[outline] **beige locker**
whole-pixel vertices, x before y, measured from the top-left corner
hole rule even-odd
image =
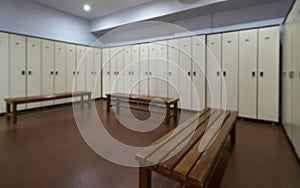
[[[131,67],[132,61],[131,46],[125,46],[124,49],[124,71],[123,69],[122,73],[124,76],[124,92],[126,93],[130,93],[132,84],[132,78],[133,74],[132,65]]]
[[[201,36],[196,36],[192,37],[192,74],[191,72],[192,80],[192,97],[191,95],[192,101],[192,110],[199,111],[204,109],[206,104],[205,101],[205,93],[206,95],[205,88],[205,83],[206,77],[205,79],[206,63],[206,49],[205,36],[203,35]]]
[[[101,49],[99,48],[94,48],[93,50],[94,72],[94,98],[98,99],[99,98],[101,97],[101,87],[102,83],[101,74],[101,61],[102,57],[101,56]]]
[[[221,79],[222,95],[221,100],[223,109],[227,109],[231,110],[238,111],[238,71],[239,63],[238,65],[239,51],[239,33],[237,32],[230,32],[222,34],[222,74],[224,81],[224,83]]]
[[[53,94],[54,90],[54,46],[54,42],[52,41],[46,40],[42,40],[42,94],[44,95]],[[54,105],[52,104],[55,102],[51,101],[44,101],[46,102],[42,102],[42,106]]]
[[[110,73],[111,71],[110,78],[110,86],[109,91],[110,93],[114,93],[118,92],[117,83],[117,75],[118,71],[117,66],[117,59],[118,47],[114,47],[110,48]]]
[[[124,71],[124,47],[122,46],[123,47],[118,47],[117,50],[116,58],[117,64],[116,78],[117,88],[117,92],[122,93],[124,93],[124,74],[121,73]]]
[[[110,93],[110,73],[111,75],[110,68],[110,48],[106,48],[102,49],[102,96],[106,98],[106,93]]]
[[[130,93],[135,94],[140,94],[140,76],[141,72],[140,67],[140,45],[137,44],[132,46],[132,61],[131,68],[132,72],[131,79],[131,86]],[[144,50],[146,50],[145,48]]]
[[[76,71],[76,46],[73,44],[66,44],[66,92],[71,92],[76,91],[76,81],[75,77]],[[72,98],[68,99],[66,99],[66,102],[72,102]]]
[[[54,53],[54,93],[62,93],[66,92],[66,44],[61,42],[55,42],[54,45],[55,48]],[[66,102],[66,100],[64,99],[54,100],[55,105],[56,104],[62,104]]]
[[[41,75],[41,40],[37,38],[33,38],[29,37],[27,39],[27,67],[27,96],[31,96],[40,95],[42,94],[41,81],[42,80]],[[31,103],[27,104],[27,108],[36,108],[41,106],[41,105],[40,101],[36,103]]]
[[[179,39],[173,39],[168,41],[168,62],[169,60],[168,69],[168,97],[175,98],[179,98]]]
[[[4,33],[0,32],[0,58],[1,56],[0,63],[0,106],[0,113],[4,113],[6,111],[5,107],[6,108],[5,104],[4,99],[9,97],[9,54],[9,35],[6,33]]]
[[[168,64],[167,57],[167,41],[161,41],[159,42],[150,43],[149,46],[149,95],[154,96],[168,97],[167,96],[167,90],[168,86],[167,81],[167,68]]]
[[[92,98],[94,98],[94,73],[95,75],[93,60],[93,49],[91,47],[87,47],[85,53],[85,63],[86,73],[85,71],[86,77],[86,84],[85,82],[86,87],[86,91],[88,91],[92,92]]]
[[[258,60],[259,79],[258,80],[258,119],[271,121],[278,122],[279,120],[279,59],[279,27],[278,26],[274,27],[263,28],[259,29]]]
[[[85,46],[81,46],[77,45],[76,48],[76,91],[85,91],[86,87],[85,89],[85,56],[86,48]]]
[[[257,41],[257,29],[253,29],[251,30],[239,31],[239,116],[243,117],[257,119],[257,50],[258,46]]]
[[[221,72],[221,62],[222,58],[221,54],[222,42],[221,38],[222,38],[221,34],[215,34],[211,35],[208,35],[207,38],[207,84],[206,90],[207,94],[207,106],[210,107],[220,109],[221,107],[221,83],[222,79]]]
[[[26,43],[26,38],[23,36],[10,34],[10,64],[10,75],[9,79],[10,83],[10,92],[9,90],[10,97],[25,97],[26,95]],[[25,109],[25,105],[19,105],[18,108],[20,110]]]
[[[141,95],[149,95],[149,75],[150,77],[152,73],[149,70],[149,43],[145,43],[140,45],[140,61],[139,59],[140,65],[140,78],[139,82],[140,92]],[[133,59],[134,57],[134,53],[135,49],[133,49]],[[133,60],[133,62],[137,62],[139,61]]]
[[[187,37],[185,38],[181,38],[179,39],[180,53],[180,62],[179,79],[179,83],[180,87],[179,92],[180,98],[179,107],[182,109],[189,109],[189,111],[192,107],[191,95],[192,90],[191,86],[192,86],[191,82],[192,82],[191,78],[192,66],[192,61],[191,57],[192,49],[192,42],[191,37]]]

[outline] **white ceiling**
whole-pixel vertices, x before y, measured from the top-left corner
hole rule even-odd
[[[101,17],[106,15],[115,13],[122,10],[126,9],[146,3],[151,1],[153,0],[31,0],[33,1],[40,4],[68,13],[74,15],[90,20]],[[83,5],[86,3],[91,5],[91,11],[86,13],[83,9]]]

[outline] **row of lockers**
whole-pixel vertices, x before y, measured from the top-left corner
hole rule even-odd
[[[83,46],[29,37],[5,33],[0,33],[0,47],[1,61],[0,65],[1,77],[1,84],[0,99],[2,104],[0,106],[0,112],[4,112],[4,107],[3,98],[12,97],[19,97],[66,92],[80,90],[86,90],[93,91],[93,98],[101,97],[101,49],[95,48],[88,48]],[[30,104],[21,106],[20,109],[28,108],[32,108],[68,102],[71,102],[71,99],[63,99],[54,101]]]
[[[279,112],[279,26],[271,27],[247,30],[183,38],[126,46],[106,48],[102,50],[103,54],[103,98],[107,92],[129,92],[138,94],[159,96],[180,97],[180,107],[184,109],[200,110],[207,106],[215,108],[222,108],[234,110],[238,110],[241,117],[244,117],[278,122]]]

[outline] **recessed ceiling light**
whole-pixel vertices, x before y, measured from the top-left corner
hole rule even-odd
[[[83,6],[83,9],[87,12],[91,10],[91,9],[90,5],[86,4]]]

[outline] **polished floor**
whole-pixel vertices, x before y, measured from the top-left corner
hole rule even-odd
[[[120,166],[108,161],[96,154],[84,141],[75,122],[71,105],[61,106],[22,113],[18,118],[18,123],[14,125],[7,123],[4,116],[0,116],[0,188],[33,188],[37,187],[43,188],[138,188],[138,168]],[[232,148],[227,144],[208,187],[235,188],[300,188],[300,166],[289,144],[281,126],[273,126],[269,124],[238,120],[237,125],[237,144]],[[145,132],[136,132],[121,125],[112,112],[108,115],[105,110],[105,101],[101,100],[96,102],[99,115],[107,132],[122,143],[133,146],[146,146],[175,127],[173,120],[169,126],[164,124],[151,131]],[[159,188],[178,187],[182,186],[155,173],[152,178],[152,187]],[[149,118],[148,114],[143,112],[137,112],[133,115],[142,120]],[[193,114],[190,112],[181,112],[181,120],[185,120]],[[120,115],[122,115],[125,109],[121,109]]]

